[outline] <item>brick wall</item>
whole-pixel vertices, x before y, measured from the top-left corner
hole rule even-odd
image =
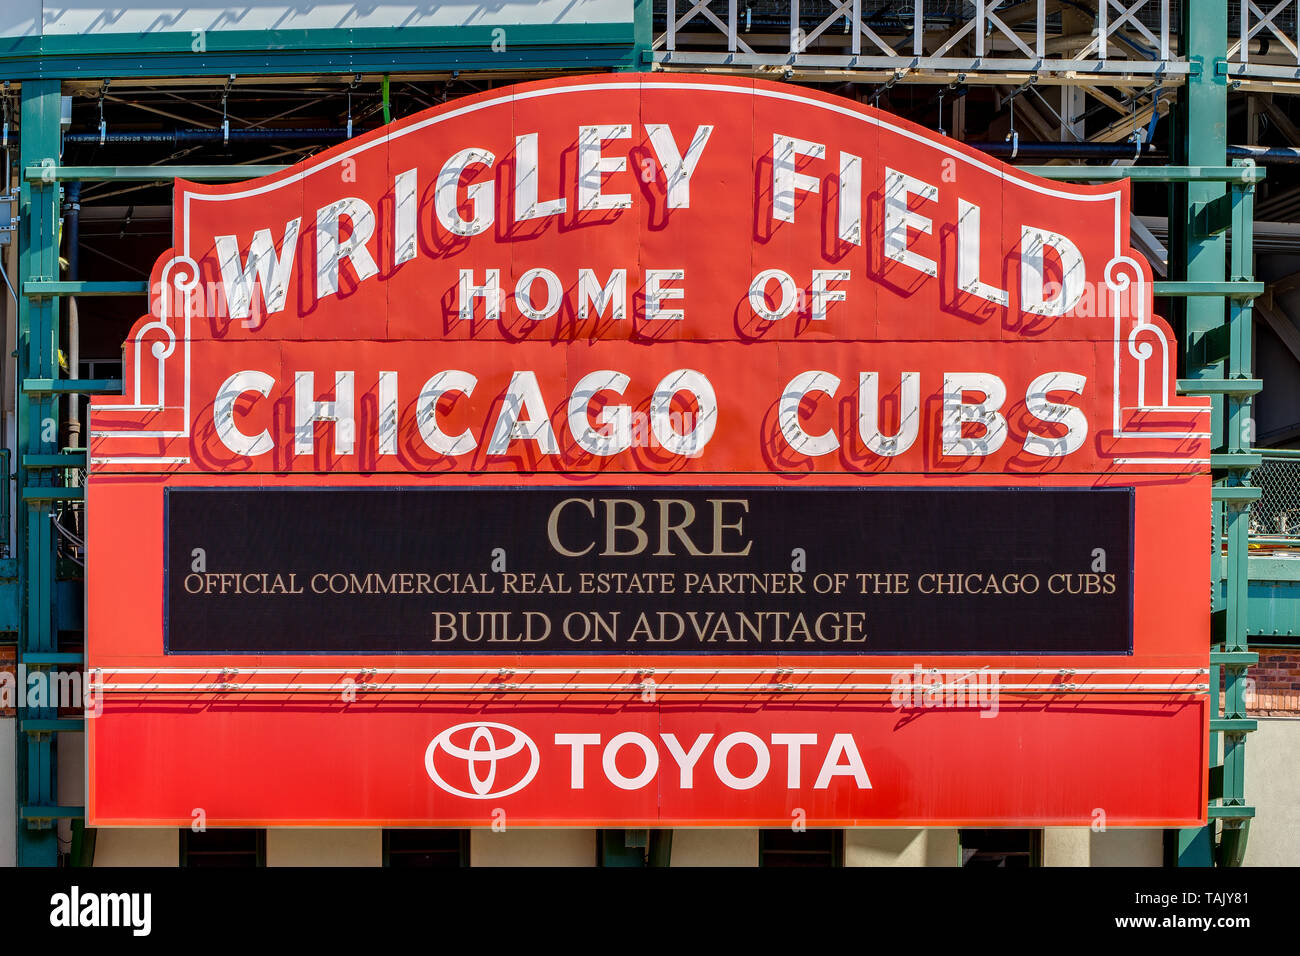
[[[1248,712],[1253,715],[1266,716],[1300,716],[1300,648],[1251,647],[1259,656],[1259,664],[1247,670],[1247,677],[1253,680],[1253,687],[1247,686],[1246,701]]]

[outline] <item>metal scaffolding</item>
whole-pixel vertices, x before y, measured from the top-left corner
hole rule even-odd
[[[1248,480],[1260,457],[1252,448],[1251,402],[1261,383],[1252,377],[1251,301],[1264,288],[1253,279],[1252,228],[1255,190],[1263,172],[1247,159],[1229,166],[1226,125],[1231,84],[1300,85],[1300,39],[1291,0],[1265,7],[1243,0],[1234,21],[1227,0],[1100,0],[1100,5],[1062,0],[866,3],[856,0],[770,2],[661,0],[652,30],[650,0],[639,0],[632,41],[593,47],[525,46],[506,68],[499,57],[465,56],[456,69],[528,78],[544,69],[641,69],[742,72],[806,81],[1004,85],[1034,78],[1114,100],[1098,86],[1142,91],[1143,99],[1111,104],[1125,120],[1114,143],[1160,113],[1159,90],[1176,91],[1174,165],[1036,166],[1032,171],[1055,178],[1094,181],[1126,176],[1169,189],[1169,280],[1156,283],[1155,293],[1181,302],[1174,322],[1182,337],[1182,392],[1214,397],[1212,530],[1227,546],[1213,549],[1228,586],[1214,606],[1211,661],[1210,826],[1178,835],[1180,865],[1240,864],[1252,811],[1244,796],[1244,740],[1256,724],[1246,716],[1245,671],[1258,658],[1247,650],[1247,553],[1252,502],[1261,494]],[[60,646],[60,634],[81,628],[59,594],[55,516],[61,502],[80,500],[82,489],[63,480],[69,471],[85,467],[85,449],[60,447],[60,397],[110,388],[117,383],[64,377],[60,369],[60,303],[69,295],[140,295],[144,282],[83,282],[60,274],[60,219],[64,183],[242,178],[283,168],[271,165],[63,166],[60,120],[65,84],[149,73],[103,57],[49,68],[46,79],[33,63],[11,71],[10,80],[21,82],[19,244],[16,490],[19,615],[16,660],[28,670],[81,667],[82,653]],[[57,737],[84,730],[84,722],[48,706],[19,708],[17,849],[20,865],[54,865],[58,860],[56,821],[83,817],[83,807],[60,805],[57,794]],[[184,73],[161,54],[150,76],[213,76],[237,65],[243,78],[298,72],[344,80],[384,59],[376,50],[315,56],[307,46],[292,51],[293,60],[262,66],[209,54]],[[404,48],[388,68],[444,74],[453,67],[434,57],[432,67],[413,62]]]

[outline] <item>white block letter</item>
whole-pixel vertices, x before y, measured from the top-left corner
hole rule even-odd
[[[499,281],[499,269],[485,269],[485,281],[483,285],[474,285],[474,270],[463,269],[459,271],[458,290],[458,316],[461,321],[470,321],[474,317],[474,298],[483,298],[485,303],[484,310],[484,319],[491,321],[500,320],[501,304],[501,297]]]
[[[599,370],[586,375],[575,385],[568,404],[568,423],[575,442],[584,450],[594,455],[605,457],[615,455],[631,447],[633,439],[632,426],[632,408],[627,405],[606,405],[597,414],[596,425],[608,428],[608,433],[599,432],[593,425],[588,415],[589,402],[600,391],[613,391],[621,396],[630,382],[629,377],[621,372],[610,370]]]
[[[1005,418],[998,410],[1006,400],[1005,384],[997,376],[987,373],[945,373],[944,380],[942,427],[942,454],[948,455],[986,456],[997,451],[1007,438],[1007,426]],[[976,422],[983,428],[983,435],[971,438],[962,437],[963,423]],[[969,403],[963,402],[963,393],[969,391],[979,392],[985,397],[981,402]]]
[[[666,208],[690,208],[690,182],[703,150],[713,130],[712,125],[699,125],[683,159],[668,124],[647,124],[646,128],[653,149],[666,178]]]
[[[555,734],[555,742],[557,746],[569,746],[571,750],[571,789],[579,790],[584,788],[584,756],[585,746],[599,745],[600,739],[599,734]]]
[[[250,317],[254,278],[260,283],[267,314],[273,314],[282,310],[286,301],[288,284],[292,271],[301,219],[296,218],[286,222],[279,255],[277,255],[270,231],[266,229],[257,231],[249,248],[247,263],[241,268],[239,243],[236,236],[215,236],[215,244],[230,318],[244,319]]]
[[[578,201],[581,210],[604,210],[630,208],[632,203],[630,194],[602,194],[602,182],[604,173],[625,171],[627,163],[626,156],[606,157],[601,156],[602,143],[607,140],[631,138],[630,125],[609,125],[581,126],[579,134],[578,169]]]
[[[773,220],[794,222],[795,214],[796,190],[819,192],[820,182],[816,177],[796,171],[799,157],[823,159],[825,155],[825,145],[779,134],[774,134],[773,141],[772,178]]]
[[[255,436],[249,436],[239,430],[234,421],[234,407],[239,398],[246,393],[255,392],[266,398],[275,384],[274,377],[259,371],[246,370],[237,372],[226,379],[219,388],[214,403],[214,425],[219,440],[231,453],[252,457],[272,450],[273,442],[268,430],[264,430]]]
[[[516,137],[515,160],[515,222],[563,214],[566,210],[566,201],[563,197],[551,200],[539,200],[538,134],[530,133]]]
[[[295,416],[295,455],[308,455],[314,452],[314,427],[317,422],[334,422],[334,453],[338,455],[352,454],[355,426],[353,417],[354,399],[354,371],[335,371],[335,394],[333,400],[320,402],[315,400],[314,372],[295,372],[294,396]]]
[[[864,372],[860,374],[859,391],[859,434],[869,450],[874,454],[889,457],[901,455],[911,447],[918,436],[920,417],[919,372],[903,372],[901,378],[899,418],[900,424],[898,432],[892,437],[882,436],[879,430],[878,407],[879,403],[878,372]]]
[[[814,786],[814,789],[827,789],[832,778],[836,776],[852,776],[859,789],[870,789],[872,785],[853,737],[847,733],[835,734]],[[844,763],[839,762],[842,755]]]
[[[675,270],[647,270],[645,290],[645,321],[680,321],[684,319],[684,310],[663,309],[660,304],[665,300],[679,300],[684,298],[684,290],[679,288],[665,287],[663,283],[671,281],[684,281],[685,271],[681,269]]]
[[[597,318],[602,317],[606,309],[613,303],[612,319],[621,321],[626,313],[626,269],[613,269],[608,280],[602,287],[592,269],[580,269],[578,288],[578,319],[585,320],[591,315],[589,306],[593,307]]]
[[[520,312],[527,318],[533,321],[541,321],[551,317],[558,311],[563,298],[563,291],[558,275],[547,269],[536,268],[529,270],[519,277],[515,290],[515,302]],[[540,279],[546,288],[547,296],[546,304],[540,308],[534,305],[531,293],[534,283]]]
[[[752,310],[765,321],[778,321],[793,311],[799,300],[794,280],[784,271],[777,269],[768,269],[756,275],[750,286],[748,296]],[[780,291],[780,298],[777,305],[773,310],[768,308],[765,295],[768,284],[775,279]]]
[[[1085,264],[1080,251],[1070,240],[1060,234],[1024,225],[1022,229],[1021,252],[1021,283],[1020,310],[1027,313],[1055,317],[1065,315],[1077,304],[1084,291]],[[1049,299],[1045,298],[1045,251],[1048,246],[1055,251],[1060,262],[1062,278],[1061,288]]]
[[[803,398],[810,393],[821,392],[833,398],[841,380],[831,373],[823,371],[808,371],[798,374],[784,389],[780,398],[778,419],[782,433],[793,451],[812,457],[823,455],[839,449],[840,443],[832,429],[818,436],[809,435],[800,424],[799,411]]]
[[[958,286],[962,291],[1002,306],[1009,305],[1009,292],[983,282],[979,277],[980,265],[980,207],[963,199],[958,199]]]
[[[350,260],[359,281],[377,275],[378,268],[366,244],[373,235],[376,225],[374,213],[370,206],[361,199],[347,197],[319,209],[317,213],[316,245],[317,298],[337,293],[340,268],[344,259]],[[339,232],[340,219],[345,216],[351,221],[352,231],[346,240],[340,241]]]
[[[913,195],[928,201],[936,201],[938,197],[937,187],[886,167],[884,225],[884,256],[932,277],[937,275],[937,267],[934,261],[908,248],[908,230],[913,229],[925,234],[931,234],[932,222],[930,218],[909,209],[909,200]]]
[[[558,454],[559,450],[545,402],[540,392],[535,372],[530,371],[518,371],[513,374],[503,401],[488,449],[489,454],[498,455],[507,453],[511,442],[518,440],[536,441],[539,452],[546,454]]]
[[[1088,422],[1085,413],[1076,407],[1048,401],[1048,393],[1054,391],[1071,392],[1082,395],[1087,377],[1075,373],[1059,371],[1044,373],[1031,382],[1026,393],[1026,407],[1030,414],[1043,422],[1064,424],[1067,430],[1064,436],[1057,438],[1039,435],[1029,430],[1024,443],[1024,451],[1044,457],[1063,457],[1078,450],[1085,442],[1088,432]]]
[[[476,442],[468,429],[456,436],[450,436],[443,432],[437,422],[437,406],[444,395],[454,392],[471,396],[478,380],[470,373],[458,370],[445,370],[434,375],[426,381],[419,395],[416,408],[417,425],[423,440],[432,451],[445,456],[453,456],[465,453],[476,447]]]
[[[650,416],[653,433],[661,446],[671,453],[691,457],[700,455],[714,433],[717,423],[717,402],[714,390],[708,379],[696,370],[680,369],[669,373],[657,385],[650,404]],[[680,391],[688,391],[693,395],[697,409],[694,419],[694,428],[686,434],[679,434],[673,426],[671,412],[672,400]]]
[[[466,195],[472,204],[471,219],[460,216],[458,196],[460,179],[465,169],[472,165],[480,164],[491,167],[495,161],[494,154],[484,149],[468,148],[458,152],[448,159],[440,171],[436,182],[434,202],[436,216],[443,227],[454,235],[473,236],[486,230],[494,223],[494,182],[490,179],[466,187]]]

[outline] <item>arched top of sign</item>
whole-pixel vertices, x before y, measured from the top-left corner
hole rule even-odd
[[[1208,404],[1175,396],[1172,333],[1152,311],[1151,269],[1128,244],[1128,185],[1068,186],[1030,177],[968,147],[856,102],[762,81],[682,76],[609,76],[548,81],[491,91],[400,120],[266,178],[232,185],[176,184],[173,247],[154,266],[151,309],[126,342],[126,396],[95,402],[91,469],[114,471],[638,473],[1083,473],[1204,471],[1208,463]]]

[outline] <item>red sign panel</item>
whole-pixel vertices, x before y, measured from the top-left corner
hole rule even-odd
[[[1128,185],[1070,186],[1046,182],[861,104],[770,83],[676,76],[579,78],[497,90],[396,122],[265,179],[220,187],[177,182],[173,247],[155,265],[151,309],[125,342],[125,394],[92,405],[88,522],[88,652],[103,709],[89,725],[91,824],[225,824],[456,825],[561,825],[781,825],[803,811],[810,825],[1043,824],[1186,825],[1205,820],[1209,403],[1175,395],[1173,335],[1152,309],[1150,268],[1128,246]]]

